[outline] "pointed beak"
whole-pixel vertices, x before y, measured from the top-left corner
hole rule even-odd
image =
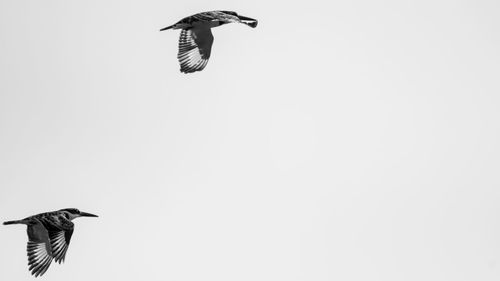
[[[93,214],[84,212],[80,212],[80,216],[87,217],[98,217],[98,216]]]
[[[247,17],[239,15],[238,14],[238,18],[242,21],[241,22],[253,28],[255,28],[257,26],[258,22],[256,19],[254,19]]]

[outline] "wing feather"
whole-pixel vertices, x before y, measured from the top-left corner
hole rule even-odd
[[[49,239],[48,231],[47,230],[40,221],[36,221],[36,223],[29,225],[27,229],[28,235],[29,240],[27,244],[27,250],[29,270],[36,277],[43,275],[49,267],[53,258],[52,255],[52,248]]]
[[[213,38],[210,28],[200,28],[184,29],[181,32],[179,40],[179,44],[178,59],[181,67],[180,71],[184,73],[190,73],[203,70],[207,64],[210,57]]]
[[[60,263],[64,262],[66,253],[70,243],[71,237],[73,233],[74,228],[74,224],[70,221],[63,217],[59,217],[59,224],[57,224],[57,227],[54,225],[48,229],[49,237],[53,253],[54,260],[60,264]]]
[[[66,253],[69,246],[69,244],[73,230],[71,230],[73,229],[65,231],[63,230],[55,232],[51,232],[49,233],[50,237],[50,239],[53,251],[54,260],[59,263],[64,262]]]

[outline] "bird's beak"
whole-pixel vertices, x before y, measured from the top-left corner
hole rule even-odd
[[[253,28],[255,28],[257,26],[258,22],[256,19],[254,19],[247,17],[239,15],[238,14],[238,18],[242,21],[241,22]]]
[[[80,212],[80,216],[89,217],[98,217],[98,216],[93,214],[84,212]]]

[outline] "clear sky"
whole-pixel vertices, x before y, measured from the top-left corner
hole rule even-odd
[[[53,264],[41,280],[61,281],[158,280],[192,281],[339,280],[427,281],[500,280],[500,2],[496,1],[162,1],[107,1],[1,0],[0,5],[0,221],[18,219],[41,212],[73,206],[101,217],[75,219],[76,227],[64,266]],[[218,9],[229,10],[260,20],[257,29],[237,24],[216,28],[211,60],[204,71],[188,75],[180,73],[176,56],[179,31],[157,31],[193,13]],[[33,280],[27,269],[25,226],[0,226],[0,280]]]

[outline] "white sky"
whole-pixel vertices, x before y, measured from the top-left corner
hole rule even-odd
[[[1,0],[0,9],[0,221],[8,220],[73,206],[100,216],[75,220],[76,227],[64,266],[54,264],[41,279],[55,281],[104,280],[246,281],[315,280],[454,281],[500,280],[500,5],[498,1],[186,1],[107,1]],[[204,71],[190,75],[180,74],[176,56],[179,31],[157,31],[193,13],[215,9],[232,10],[259,20],[257,29],[235,24],[213,29],[215,40],[210,61]],[[33,280],[27,269],[25,226],[0,226],[0,280]]]

